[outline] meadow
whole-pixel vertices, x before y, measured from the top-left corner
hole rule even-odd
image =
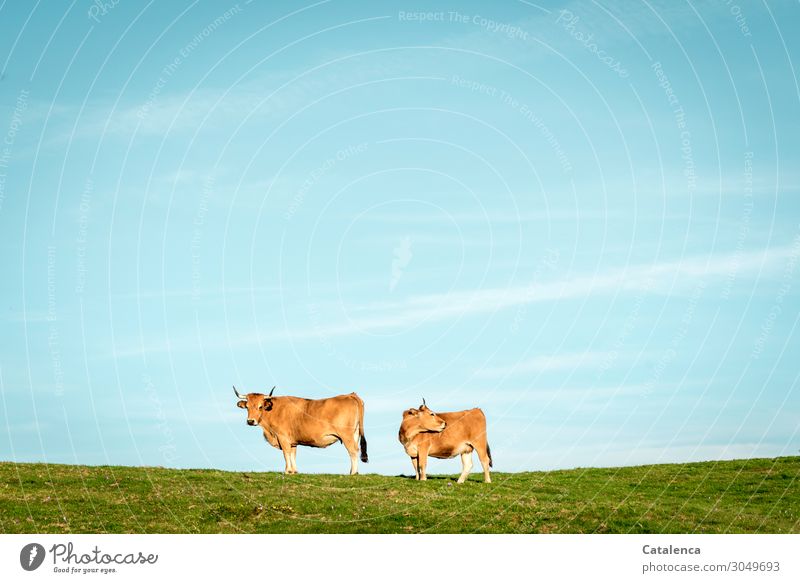
[[[494,473],[492,484],[484,484],[478,472],[464,485],[455,484],[456,475],[432,475],[427,482],[418,482],[407,476],[301,474],[288,477],[278,473],[229,472],[214,470],[182,470],[148,467],[91,466],[0,463],[0,531],[10,533],[562,533],[800,533],[800,457],[773,458],[614,468],[585,468],[544,472]]]

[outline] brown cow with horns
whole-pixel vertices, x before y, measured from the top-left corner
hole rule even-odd
[[[265,440],[274,447],[282,450],[285,460],[285,474],[297,474],[296,447],[300,445],[321,448],[325,448],[338,441],[342,442],[349,454],[351,463],[350,474],[357,474],[357,457],[360,449],[362,462],[368,462],[367,445],[364,432],[364,402],[354,393],[323,399],[313,400],[290,396],[273,397],[274,387],[268,395],[257,393],[240,395],[234,386],[234,391],[238,399],[237,406],[248,411],[247,424],[261,427]]]
[[[418,480],[426,480],[427,457],[446,459],[461,455],[462,471],[457,483],[464,483],[473,467],[472,456],[473,449],[477,451],[483,469],[485,482],[491,482],[490,471],[492,460],[486,432],[486,419],[481,409],[477,408],[457,412],[435,413],[427,407],[424,398],[422,406],[404,411],[398,437],[411,459]]]

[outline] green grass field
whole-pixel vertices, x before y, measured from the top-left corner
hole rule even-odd
[[[0,531],[12,533],[476,533],[800,533],[800,457],[615,468],[505,474],[493,474],[493,484],[483,484],[478,473],[466,484],[455,485],[455,476],[435,476],[423,483],[406,477],[317,475],[282,476],[276,473],[253,473],[132,467],[101,467],[0,463]]]

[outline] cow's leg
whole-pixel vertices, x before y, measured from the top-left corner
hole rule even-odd
[[[459,484],[464,482],[467,478],[473,466],[472,456],[472,452],[470,452],[461,454],[462,467],[462,471],[457,481]]]
[[[427,458],[427,451],[419,447],[418,456],[418,463],[419,469],[418,471],[420,480],[427,480],[426,472]]]
[[[350,457],[350,461],[351,465],[350,470],[350,475],[354,475],[358,474],[358,450],[356,449],[348,452]]]
[[[491,483],[490,468],[491,460],[490,456],[488,452],[488,444],[482,448],[477,449],[478,454],[480,462],[482,466],[484,475],[484,481],[487,483]]]
[[[290,450],[291,473],[296,474],[298,473],[297,469],[296,458],[297,448],[296,446],[292,446]]]
[[[340,438],[350,457],[350,475],[354,475],[358,473],[358,440],[352,437],[342,437]]]
[[[416,457],[412,457],[411,460],[412,464],[414,468],[414,474],[415,480],[419,480],[420,478],[419,474],[418,461]]]
[[[283,453],[285,461],[285,474],[293,474],[292,467],[293,469],[292,460],[292,446],[290,441],[280,437],[278,437],[278,441],[280,449]]]
[[[351,468],[350,475],[358,474],[358,456],[360,449],[359,443],[360,441],[360,432],[358,423],[356,423],[353,435],[352,448],[347,449],[351,459]]]
[[[291,450],[288,448],[282,450],[284,455],[285,461],[285,475],[289,475],[293,473],[292,469],[291,458]]]

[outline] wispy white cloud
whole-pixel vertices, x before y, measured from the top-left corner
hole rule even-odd
[[[709,284],[723,282],[734,276],[739,280],[748,276],[773,277],[781,272],[787,259],[797,252],[797,248],[789,245],[773,247],[757,252],[717,254],[684,258],[652,264],[643,264],[610,269],[598,274],[582,274],[526,285],[469,290],[413,296],[403,300],[367,304],[362,316],[345,321],[317,323],[289,330],[225,335],[215,334],[213,338],[193,336],[118,347],[112,352],[113,357],[134,356],[144,353],[189,350],[238,347],[280,341],[326,340],[332,338],[369,332],[394,330],[499,311],[539,302],[558,301],[628,292],[642,292],[658,294],[684,294],[702,281]],[[559,366],[567,361],[555,359],[549,366]],[[548,366],[543,360],[530,365],[539,367]],[[318,306],[313,315],[327,311]]]
[[[533,282],[529,285],[454,292],[416,296],[403,301],[375,303],[368,307],[374,313],[345,326],[334,325],[318,329],[321,334],[333,335],[360,330],[371,330],[400,327],[425,321],[432,322],[505,309],[538,302],[563,300],[621,292],[650,291],[654,293],[681,293],[701,279],[720,280],[735,274],[739,277],[754,273],[775,274],[793,251],[790,245],[757,252],[692,257],[652,264],[637,265],[608,270],[600,274],[580,275],[544,282]]]
[[[251,123],[290,119],[290,114],[340,91],[347,92],[362,85],[390,83],[418,77],[410,66],[397,57],[397,66],[386,66],[386,58],[365,62],[350,51],[329,52],[325,53],[329,59],[314,67],[280,71],[250,77],[233,86],[215,86],[210,83],[190,89],[171,89],[168,82],[155,97],[152,93],[132,94],[119,102],[97,101],[82,114],[80,126],[76,136],[72,128],[73,119],[78,110],[77,106],[62,106],[58,113],[67,123],[52,140],[55,145],[78,137],[117,136],[127,137],[134,133],[142,135],[163,137],[165,131],[176,132],[194,132],[203,125],[211,132],[222,127],[226,132],[249,119]],[[358,65],[343,71],[341,66]],[[158,86],[159,79],[154,79],[154,88]]]
[[[611,359],[615,358],[614,353],[599,351],[567,353],[554,355],[539,355],[527,360],[506,366],[484,367],[476,372],[476,376],[484,378],[502,378],[514,375],[547,372],[567,369],[572,370],[579,368],[598,368],[603,366]]]

